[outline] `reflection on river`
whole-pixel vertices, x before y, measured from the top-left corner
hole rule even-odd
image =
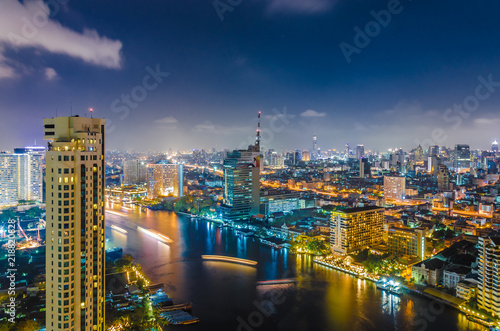
[[[129,210],[114,206],[112,211],[106,213],[106,234],[109,239],[107,247],[119,246],[133,256],[153,283],[163,283],[166,291],[177,303],[192,302],[194,315],[200,318],[200,324],[181,327],[186,330],[351,330],[485,330],[476,324],[470,322],[460,313],[449,308],[440,311],[428,299],[407,295],[399,297],[378,290],[373,283],[359,279],[314,263],[310,257],[303,255],[292,255],[285,249],[278,250],[262,245],[256,240],[237,234],[229,228],[222,228],[213,223],[193,220],[173,212]],[[256,267],[213,261],[202,261],[201,256],[205,254],[225,255],[258,261]],[[165,244],[137,230],[138,225],[156,230],[172,239],[173,243]],[[257,281],[294,277],[298,280],[295,284],[256,286]],[[110,228],[112,223],[126,230],[125,234]]]

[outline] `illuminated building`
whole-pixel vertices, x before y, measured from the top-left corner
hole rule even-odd
[[[44,140],[50,140],[46,158],[46,330],[105,330],[105,280],[104,197],[105,165],[104,160],[105,136],[105,119],[74,117],[44,118]]]
[[[462,144],[458,144],[455,146],[454,157],[455,157],[454,161],[454,166],[458,171],[466,169],[469,169],[471,165],[471,156],[470,149],[469,145]]]
[[[260,189],[260,153],[252,150],[236,150],[228,153],[223,163],[223,203],[222,210],[224,219],[232,221],[237,220],[246,220],[252,215],[259,213]]]
[[[0,206],[16,205],[19,200],[32,200],[41,202],[43,197],[43,168],[42,170],[44,154],[42,150],[32,150],[26,148],[22,149],[15,149],[15,153],[4,154],[0,153]]]
[[[331,214],[331,224],[330,241],[332,251],[337,253],[346,254],[366,248],[381,241],[383,236],[384,208],[372,206],[333,211]]]
[[[438,191],[446,191],[450,189],[450,175],[447,166],[443,165],[439,165],[438,168],[437,181],[438,179]]]
[[[151,199],[155,199],[159,197],[165,197],[169,196],[180,197],[183,195],[183,164],[176,164],[168,163],[168,161],[162,160],[155,164],[148,164],[147,188],[148,198]]]
[[[406,193],[406,178],[398,176],[384,176],[384,195],[385,199],[401,200],[405,197]]]
[[[479,275],[478,279],[477,304],[480,309],[483,309],[496,316],[500,316],[500,286],[498,282],[498,276],[500,273],[500,237],[483,238],[479,237],[478,247],[479,249],[479,256],[478,271]]]
[[[360,178],[371,177],[371,168],[370,164],[366,158],[360,158],[359,160]]]
[[[498,155],[499,148],[497,140],[494,140],[492,144],[492,152],[496,155]]]
[[[261,213],[267,216],[277,212],[289,212],[299,209],[299,195],[296,193],[281,193],[283,194],[263,195],[260,198],[260,207]]]
[[[430,146],[429,149],[429,157],[436,156],[440,155],[439,154],[439,146],[437,145],[433,145],[435,146]]]
[[[301,160],[306,162],[311,160],[311,156],[309,152],[307,151],[303,151],[301,156]]]
[[[313,146],[311,155],[313,159],[317,159],[320,156],[318,152],[317,141],[317,136],[315,135],[313,135]]]
[[[124,161],[123,168],[123,183],[126,185],[139,184],[146,183],[147,179],[147,163],[142,160],[136,159],[134,160],[130,160]]]
[[[396,256],[400,256],[417,257],[421,260],[425,259],[424,258],[425,252],[425,229],[415,229],[395,227],[391,227],[388,231],[388,245],[390,253]]]
[[[236,150],[229,152],[223,162],[223,203],[221,206],[222,215],[223,219],[228,221],[243,220],[247,220],[251,216],[259,213],[260,195],[260,170],[261,166],[260,143],[260,111],[258,116],[259,120],[255,144],[250,146],[245,150]]]
[[[357,145],[356,150],[356,158],[359,159],[363,158],[364,156],[364,145]]]

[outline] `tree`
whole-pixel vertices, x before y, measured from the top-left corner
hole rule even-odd
[[[40,326],[37,321],[25,319],[27,320],[25,320],[17,321],[16,323],[15,330],[32,331],[36,331],[40,329]]]

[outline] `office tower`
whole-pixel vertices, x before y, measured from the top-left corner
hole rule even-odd
[[[259,153],[251,150],[235,150],[229,153],[223,163],[223,218],[230,221],[241,220],[246,220],[251,216],[259,213],[260,177]]]
[[[437,176],[438,170],[438,168],[440,164],[440,159],[436,156],[429,156],[428,159],[427,171],[434,176]]]
[[[405,197],[406,191],[406,178],[398,176],[384,176],[384,195],[385,199],[401,200]]]
[[[295,150],[293,153],[293,165],[297,165],[301,159],[302,155],[301,157],[301,151],[299,150]]]
[[[356,158],[359,159],[363,157],[364,157],[364,145],[357,145],[356,150]]]
[[[317,136],[315,135],[313,135],[313,146],[311,155],[312,159],[317,159],[318,155],[317,138]]]
[[[136,185],[146,183],[147,179],[147,163],[143,160],[137,159],[133,159],[135,160],[130,160],[124,161],[123,168],[123,174],[124,178],[123,183],[126,185]]]
[[[261,149],[260,144],[260,111],[258,114],[258,126],[255,144],[250,146],[245,150],[236,150],[229,152],[223,162],[223,203],[221,207],[222,216],[225,221],[248,220],[251,216],[259,213],[260,195],[260,179],[261,157],[260,153]]]
[[[458,144],[455,146],[454,157],[454,166],[458,171],[466,169],[469,169],[471,164],[471,156],[470,149],[469,145],[463,144]]]
[[[421,260],[424,260],[425,250],[425,229],[415,229],[396,227],[391,227],[388,231],[388,242],[389,252],[394,255],[400,257],[417,257]]]
[[[436,156],[440,155],[439,154],[439,146],[437,145],[433,145],[435,146],[430,146],[429,149],[429,157]]]
[[[371,177],[371,168],[370,164],[366,158],[359,159],[360,178]]]
[[[306,162],[311,160],[311,156],[309,152],[307,151],[303,151],[301,156],[301,160]]]
[[[415,149],[414,154],[414,159],[415,163],[419,164],[423,163],[424,160],[423,149],[420,145]]]
[[[494,156],[498,155],[498,151],[499,151],[498,147],[498,143],[497,140],[494,140],[492,144],[492,152],[496,155]]]
[[[345,145],[345,158],[349,158],[350,156],[350,144],[346,142]]]
[[[496,316],[500,316],[500,305],[498,301],[500,297],[500,286],[498,280],[498,276],[500,273],[500,237],[483,238],[479,236],[478,246],[479,252],[478,275],[479,273],[478,281],[477,302],[478,308],[483,309]]]
[[[438,179],[438,191],[446,191],[450,189],[450,176],[447,165],[439,165],[438,168],[437,181]]]
[[[363,207],[332,211],[331,216],[331,231],[330,238],[331,248],[334,253],[346,254],[366,248],[381,241],[383,237],[384,208],[372,206]]]
[[[105,272],[105,247],[104,192],[105,170],[104,156],[105,146],[105,119],[85,118],[73,116],[44,119],[44,139],[49,141],[46,156],[46,324],[47,330],[105,330],[105,288],[104,284]]]
[[[183,165],[170,163],[167,161],[163,160],[153,164],[147,165],[147,194],[149,199],[155,199],[161,197],[165,197],[169,196],[180,197],[183,195]]]
[[[0,153],[0,206],[17,205],[19,200],[31,200],[41,202],[43,198],[43,162],[44,154],[43,150],[38,150],[29,148],[14,149],[14,153]]]

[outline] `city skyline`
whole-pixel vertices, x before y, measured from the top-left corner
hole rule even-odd
[[[394,146],[394,136],[402,148],[407,150],[430,138],[438,145],[470,144],[472,149],[486,149],[497,137],[499,94],[496,90],[500,82],[498,43],[492,36],[499,32],[494,13],[500,8],[498,4],[486,3],[470,7],[464,2],[432,3],[432,11],[428,10],[430,2],[398,2],[388,18],[384,16],[391,1],[356,2],[316,0],[307,2],[278,0],[242,2],[225,10],[211,2],[153,2],[143,5],[139,13],[131,3],[117,7],[104,3],[53,2],[49,16],[41,3],[9,0],[0,4],[0,108],[5,119],[0,126],[0,150],[41,142],[42,133],[37,129],[44,116],[88,115],[88,108],[94,109],[94,116],[106,118],[108,125],[109,149],[140,149],[145,146],[153,150],[207,148],[230,149],[239,148],[255,130],[255,112],[262,111],[263,147],[277,149],[310,149],[312,136],[317,134],[320,149],[340,148],[347,140],[351,145],[364,144],[368,150],[385,150]],[[362,34],[367,26],[374,29],[363,42]],[[422,24],[420,14],[425,11],[427,24]],[[455,24],[462,20],[469,22],[468,26]]]

